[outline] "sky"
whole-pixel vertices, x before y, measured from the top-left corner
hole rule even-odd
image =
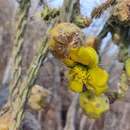
[[[86,35],[95,35],[97,36],[99,34],[103,27],[105,23],[106,22],[108,17],[109,17],[108,13],[104,13],[101,18],[94,20],[93,21],[93,22],[89,28],[86,28],[83,30]],[[81,14],[85,16],[90,17],[91,15],[91,11],[92,11],[94,7],[96,7],[101,4],[101,3],[107,1],[105,0],[80,0]],[[54,8],[57,8],[62,6],[63,0],[47,0],[47,2],[49,5],[50,6]]]

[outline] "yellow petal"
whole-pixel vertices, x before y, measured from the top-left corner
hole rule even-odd
[[[81,80],[84,84],[86,82],[87,78],[87,68],[85,66],[79,65],[78,64],[73,67],[74,68],[69,69],[67,76],[68,80],[75,80],[73,79],[77,80]]]
[[[88,92],[90,91],[83,93],[80,95],[80,106],[86,114],[87,115],[91,118],[97,118],[101,117],[102,114],[109,110],[109,103],[108,98],[104,95],[98,96],[90,95],[92,94]]]
[[[79,65],[78,64],[73,67],[74,68],[69,69],[69,70],[66,76],[67,76],[67,77],[69,81],[69,87],[68,85],[69,89],[70,89],[75,92],[80,92],[78,93],[83,92],[83,85],[85,84],[87,77],[87,70],[85,66]]]
[[[89,84],[91,84],[93,86],[102,86],[106,84],[108,80],[108,76],[109,77],[107,72],[103,69],[99,67],[94,67],[96,68],[89,69],[88,72],[88,80]]]
[[[73,59],[71,60],[73,60],[84,65],[87,65],[91,68],[97,66],[99,59],[97,54],[95,50],[91,47],[80,47],[78,51],[75,56],[70,57]]]
[[[96,95],[98,95],[105,92],[108,88],[107,86],[108,78],[109,77],[107,72],[103,69],[99,67],[96,67],[94,68],[88,70],[87,78],[88,76],[87,81],[88,86],[93,87],[94,90]]]
[[[71,80],[68,85],[68,88],[72,91],[78,93],[82,92],[83,90],[83,83],[79,80],[80,81],[76,80]]]
[[[77,61],[78,54],[79,48],[70,48],[69,52],[69,56],[73,61]]]

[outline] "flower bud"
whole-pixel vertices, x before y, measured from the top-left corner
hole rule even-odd
[[[80,96],[80,100],[79,98],[80,102],[80,106],[88,117],[93,118],[100,118],[102,114],[109,110],[109,102],[108,98],[104,95],[98,96],[94,96],[91,92],[87,91],[88,92],[82,93]]]
[[[41,86],[37,85],[34,85],[31,91],[30,96],[28,102],[29,105],[31,109],[38,111],[43,109],[45,106],[47,102],[47,97],[49,97],[50,93],[49,91]]]
[[[66,64],[66,59],[69,60],[67,59],[71,60],[69,56],[69,50],[72,48],[78,48],[82,45],[83,41],[83,35],[80,29],[81,28],[79,28],[75,25],[71,23],[61,23],[59,24],[58,24],[53,28],[52,29],[50,32],[49,44],[50,49],[54,55],[55,56],[61,60]],[[68,63],[67,61],[67,65],[69,65]]]

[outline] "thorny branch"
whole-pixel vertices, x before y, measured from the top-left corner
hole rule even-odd
[[[45,58],[47,53],[48,47],[47,41],[48,37],[49,36],[45,35],[44,38],[43,42],[41,43],[37,52],[37,54],[34,58],[28,70],[27,74],[25,78],[20,86],[18,86],[19,88],[18,94],[16,99],[13,103],[13,107],[15,107],[12,109],[16,111],[13,111],[12,122],[10,128],[10,130],[16,130],[20,127],[21,121],[23,118],[24,108],[27,100],[28,94],[31,88],[34,84],[38,74],[38,72],[41,66],[43,61]],[[24,9],[25,3],[23,2],[21,6],[22,9]],[[69,15],[68,20],[72,17],[69,17],[72,15],[68,14]],[[70,8],[72,9],[72,3]],[[73,1],[72,2],[73,4]],[[71,14],[71,11],[70,12]]]
[[[27,23],[27,19],[30,6],[30,0],[24,0],[20,2],[20,6],[18,11],[17,14],[16,29],[16,33],[14,41],[13,49],[12,54],[12,64],[13,68],[12,73],[12,77],[9,87],[10,85],[10,97],[9,97],[12,103],[14,96],[16,99],[15,95],[16,97],[17,90],[17,86],[21,80],[21,64],[22,60],[21,53],[24,41],[24,35]]]
[[[16,111],[13,111],[13,120],[11,124],[13,124],[10,126],[10,130],[17,130],[19,128],[21,121],[23,118],[24,107],[26,103],[28,95],[29,92],[31,88],[34,84],[38,74],[39,69],[41,66],[46,56],[48,48],[48,46],[47,42],[48,36],[45,36],[43,41],[40,46],[39,45],[38,51],[31,64],[28,70],[27,75],[22,83],[19,87],[20,87],[18,95],[16,99],[13,103],[14,109]]]

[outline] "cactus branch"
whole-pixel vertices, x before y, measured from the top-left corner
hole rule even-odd
[[[18,19],[16,25],[16,33],[14,41],[13,49],[12,54],[12,67],[13,65],[12,70],[13,68],[12,73],[12,77],[9,87],[10,85],[10,100],[14,100],[11,98],[15,97],[16,92],[16,88],[21,79],[21,65],[22,59],[21,54],[22,48],[24,41],[24,35],[27,23],[27,19],[30,6],[30,0],[24,0],[20,2],[20,6],[18,11],[17,13],[17,17]]]
[[[35,81],[38,74],[39,68],[41,67],[42,63],[46,56],[48,48],[48,46],[47,42],[48,36],[45,36],[43,41],[39,47],[38,51],[31,64],[28,70],[27,75],[22,83],[19,87],[20,87],[18,95],[16,99],[13,103],[13,108],[14,106],[13,110],[14,110],[12,114],[13,114],[13,120],[10,127],[10,130],[17,130],[19,128],[21,121],[23,118],[24,107],[26,103],[29,91],[33,85]]]

